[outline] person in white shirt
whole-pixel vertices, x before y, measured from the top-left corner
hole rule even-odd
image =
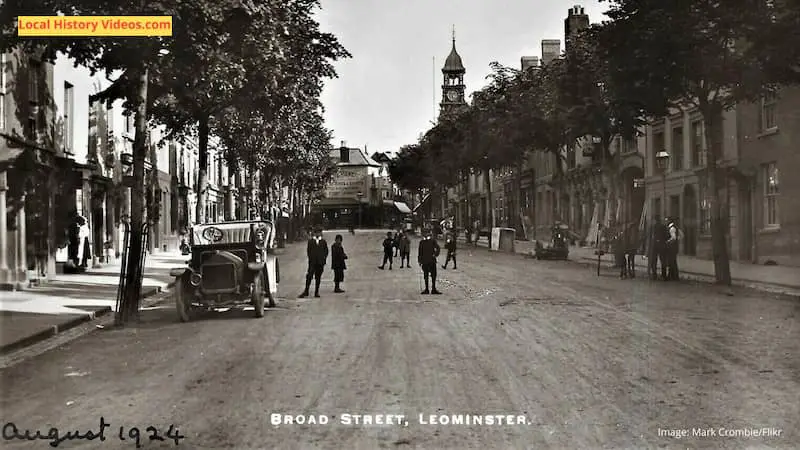
[[[677,258],[679,251],[679,244],[682,237],[682,233],[674,218],[667,218],[667,225],[669,236],[667,242],[667,255],[668,267],[667,280],[675,281],[679,280],[679,271],[677,262]]]

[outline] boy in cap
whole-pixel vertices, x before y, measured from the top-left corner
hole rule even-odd
[[[384,270],[387,262],[389,263],[389,270],[392,270],[392,266],[394,247],[395,244],[392,236],[392,232],[387,232],[387,237],[383,241],[382,245],[383,249],[383,261],[381,266],[379,266],[379,269]]]
[[[329,252],[327,243],[322,236],[322,228],[318,226],[314,228],[314,236],[308,242],[307,247],[308,267],[306,277],[305,289],[299,297],[304,298],[308,296],[312,277],[315,281],[315,297],[320,297],[319,290],[322,274],[327,261],[328,252]]]
[[[425,286],[425,290],[420,294],[442,294],[436,289],[437,271],[437,258],[440,252],[440,248],[435,239],[431,237],[431,230],[425,229],[423,233],[423,238],[420,242],[418,249],[418,262],[423,271]],[[429,276],[432,283],[432,290],[429,291]]]
[[[342,283],[344,279],[344,272],[346,269],[346,265],[345,260],[348,258],[342,245],[343,239],[342,235],[336,235],[334,244],[331,247],[332,268],[334,273],[334,282],[335,286],[334,291],[336,293],[344,293],[345,291],[340,288],[340,283]]]

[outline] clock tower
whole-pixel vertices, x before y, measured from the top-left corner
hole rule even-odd
[[[442,95],[442,100],[440,104],[440,115],[454,110],[466,105],[464,79],[465,69],[463,65],[462,60],[455,47],[455,30],[453,30],[452,44],[452,48],[450,53],[446,59],[442,72],[443,76]]]

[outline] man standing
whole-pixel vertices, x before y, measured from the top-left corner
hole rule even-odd
[[[440,252],[440,248],[435,239],[431,237],[431,231],[426,229],[423,234],[423,238],[420,242],[418,249],[418,262],[424,274],[425,289],[420,294],[442,294],[436,289],[437,271],[437,258]],[[429,291],[429,279],[430,277],[432,290]]]
[[[322,227],[315,227],[314,231],[314,235],[308,242],[307,246],[308,268],[306,276],[305,291],[298,297],[303,298],[309,296],[309,290],[312,278],[315,280],[315,297],[320,297],[319,290],[322,274],[327,261],[328,253],[328,247],[327,242],[322,238]]]
[[[651,279],[657,279],[658,275],[657,268],[659,259],[661,264],[661,271],[662,279],[667,280],[667,271],[666,244],[668,236],[668,231],[666,226],[661,220],[660,216],[656,215],[654,218],[654,222],[650,230],[650,234],[648,254],[649,275]]]
[[[447,269],[448,264],[452,259],[453,263],[453,269],[457,269],[456,250],[456,236],[451,232],[448,236],[445,246],[446,250],[447,250],[446,261],[442,267],[443,269]]]
[[[678,281],[679,279],[679,271],[677,262],[677,258],[679,251],[679,246],[682,236],[681,230],[678,227],[675,220],[671,218],[667,218],[667,224],[668,236],[666,244],[666,250],[668,265],[667,280]]]

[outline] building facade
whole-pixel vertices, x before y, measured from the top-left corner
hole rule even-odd
[[[796,147],[800,139],[800,88],[787,86],[774,95],[767,96],[759,102],[738,106],[739,167],[736,174],[741,183],[737,195],[740,205],[734,226],[738,228],[742,237],[736,250],[740,260],[748,260],[754,263],[800,266],[800,180],[787,175],[800,170],[800,153]]]
[[[134,117],[124,109],[122,101],[106,102],[90,101],[90,96],[106,89],[111,82],[99,74],[94,75],[60,54],[52,64],[32,54],[16,50],[0,55],[0,285],[5,288],[21,288],[31,280],[55,277],[56,263],[66,261],[67,229],[77,216],[83,217],[87,225],[91,264],[107,262],[120,257],[123,243],[122,225],[130,215],[130,185],[133,159]],[[198,162],[197,138],[188,137],[180,142],[167,138],[163,128],[153,126],[146,137],[145,187],[150,251],[174,250],[179,246],[181,231],[193,223],[208,219],[195,215]],[[245,179],[239,174],[231,174],[212,139],[210,144],[208,204],[206,214],[209,220],[244,218],[247,205],[237,205],[237,189],[230,185]]]
[[[337,228],[351,226],[357,226],[376,225],[378,220],[374,211],[381,209],[383,202],[383,194],[379,189],[375,180],[383,169],[382,165],[374,161],[361,148],[349,148],[343,140],[340,147],[332,150],[330,155],[337,167],[333,180],[327,185],[322,198],[313,205],[312,211],[315,216],[315,221],[322,224],[327,228]]]

